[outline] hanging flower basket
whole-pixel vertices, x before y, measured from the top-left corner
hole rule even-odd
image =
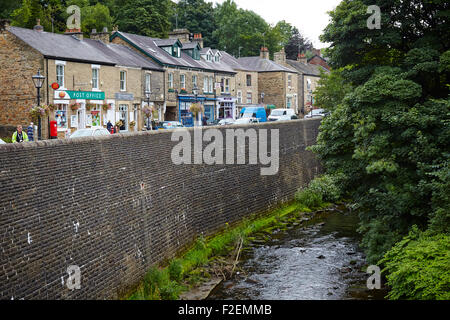
[[[103,103],[102,108],[104,111],[111,110],[111,105],[109,104],[104,104]]]
[[[131,121],[129,124],[130,128],[134,128],[136,124],[136,122],[135,121]]]
[[[180,90],[180,94],[187,94],[186,88],[185,90],[184,88]]]
[[[30,116],[33,120],[37,120],[40,117],[47,116],[48,114],[48,107],[46,106],[36,106],[32,108],[31,108],[29,112]]]
[[[196,116],[197,118],[198,114],[202,114],[204,113],[204,109],[203,105],[198,103],[194,103],[193,105],[192,103],[188,111],[192,113],[195,118]]]
[[[175,90],[171,88],[169,89],[168,90],[169,93],[174,93],[175,91]]]
[[[116,122],[116,126],[120,129],[122,126],[123,128],[123,124],[122,120],[120,120]]]
[[[71,110],[74,111],[78,110],[81,106],[79,103],[75,103],[71,105],[70,106]]]
[[[87,104],[86,106],[86,110],[89,111],[92,109],[94,109],[96,106],[93,104]]]

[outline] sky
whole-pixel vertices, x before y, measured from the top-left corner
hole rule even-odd
[[[323,30],[329,24],[329,17],[327,12],[333,10],[342,0],[234,0],[239,7],[247,10],[251,10],[263,17],[267,22],[274,25],[279,21],[283,20],[298,28],[302,35],[310,39],[316,48],[322,48],[327,47],[327,44],[321,43],[319,37]],[[224,2],[224,0],[208,0],[209,2],[218,3]]]

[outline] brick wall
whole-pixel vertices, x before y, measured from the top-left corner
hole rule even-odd
[[[138,284],[151,266],[172,257],[201,234],[209,235],[223,228],[225,224],[235,222],[252,213],[262,212],[292,198],[298,187],[306,185],[320,170],[319,162],[304,147],[314,144],[318,133],[319,120],[300,120],[281,123],[269,123],[254,125],[256,129],[280,129],[280,168],[277,176],[260,176],[260,165],[174,165],[171,160],[172,149],[179,142],[171,142],[171,131],[150,132],[73,140],[58,140],[2,145],[0,149],[0,299],[114,299]],[[68,279],[67,268],[70,264],[81,267],[81,290],[70,291],[63,283]],[[217,128],[221,131],[237,127]]]

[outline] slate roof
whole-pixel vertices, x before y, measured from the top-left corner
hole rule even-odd
[[[287,59],[286,62],[288,64],[293,68],[304,74],[316,76],[320,76],[320,70],[325,71],[323,72],[329,73],[330,71],[320,65],[309,64],[305,64],[301,62],[296,61]]]
[[[88,39],[80,40],[72,36],[43,32],[39,32],[29,29],[15,27],[11,27],[10,32],[30,46],[38,51],[44,56],[49,58],[99,64],[128,66],[162,71],[162,68],[148,59],[146,59],[126,46],[111,44],[107,45],[100,41]]]
[[[197,48],[195,47],[199,46],[198,42],[191,42],[189,43],[184,43],[183,42],[182,47],[183,45],[182,50],[187,50]]]
[[[247,67],[241,64],[238,59],[234,57],[228,53],[224,51],[221,51],[222,56],[221,60],[235,70],[248,71],[254,71],[252,70],[251,70]]]
[[[158,47],[157,43],[160,39],[127,33],[119,31],[113,34],[113,37],[119,36],[147,54],[163,65],[174,67],[180,67],[205,70],[215,72],[235,73],[234,70],[224,63],[220,62],[209,62],[203,59],[199,60],[196,60],[182,50],[180,58],[174,57],[164,50]]]
[[[249,70],[253,71],[262,72],[282,72],[299,73],[294,69],[285,67],[274,62],[273,60],[263,59],[259,57],[247,57],[239,58],[238,61],[239,63]]]
[[[178,39],[156,39],[155,41],[156,45],[160,47],[168,46],[172,46],[179,41],[178,40]]]

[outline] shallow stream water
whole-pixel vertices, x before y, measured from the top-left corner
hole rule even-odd
[[[382,299],[386,294],[385,290],[368,290],[366,284],[369,274],[364,272],[366,264],[364,255],[359,246],[360,236],[356,231],[358,222],[358,218],[356,213],[346,210],[342,212],[336,211],[321,213],[310,217],[308,222],[274,234],[268,241],[255,240],[243,253],[240,265],[241,271],[229,281],[223,282],[212,291],[208,299],[225,300],[229,299],[246,300],[313,300]]]

